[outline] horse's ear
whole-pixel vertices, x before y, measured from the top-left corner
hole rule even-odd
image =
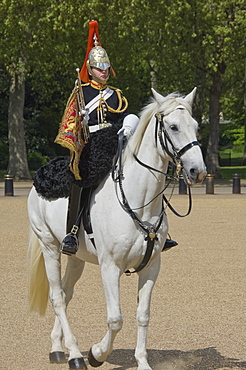
[[[183,99],[191,106],[192,106],[195,96],[197,88],[196,86],[191,92],[192,93],[190,93]]]
[[[163,101],[164,97],[160,94],[153,88],[151,88],[154,99],[158,102],[157,103],[161,104]]]

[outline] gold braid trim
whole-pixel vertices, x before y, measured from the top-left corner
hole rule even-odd
[[[128,102],[126,98],[123,95],[121,91],[122,90],[117,89],[113,87],[109,86],[109,88],[113,89],[117,94],[119,102],[118,108],[116,109],[111,108],[107,103],[108,102],[104,101],[106,106],[107,106],[108,111],[112,112],[113,113],[123,113],[128,107]],[[124,103],[124,107],[122,108],[123,103]]]

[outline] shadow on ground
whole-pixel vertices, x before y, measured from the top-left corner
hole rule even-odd
[[[246,361],[241,362],[236,359],[223,357],[215,348],[211,347],[210,348],[200,349],[186,352],[177,350],[148,350],[148,359],[150,366],[152,366],[154,370],[197,370],[228,369],[246,369]],[[119,349],[113,351],[112,354],[108,357],[107,362],[117,366],[117,370],[135,369],[137,365],[134,356],[134,350],[129,350]]]

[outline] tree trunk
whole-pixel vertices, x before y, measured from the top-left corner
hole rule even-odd
[[[222,75],[225,71],[225,64],[221,64],[219,69],[212,74],[212,80],[213,78],[212,85],[210,91],[210,96],[209,119],[209,135],[208,146],[206,154],[206,164],[208,173],[213,174],[215,177],[219,177],[220,173],[219,158],[219,122],[220,104],[220,100],[222,88]]]
[[[14,179],[30,180],[31,178],[28,167],[26,147],[24,129],[24,120],[23,116],[25,95],[25,78],[24,73],[19,71],[19,73],[15,73],[11,76],[10,89],[9,101],[8,120],[8,130],[9,150],[9,154],[8,173],[14,177]]]
[[[246,166],[246,58],[245,60],[245,67],[244,84],[244,152],[243,161],[242,165]]]

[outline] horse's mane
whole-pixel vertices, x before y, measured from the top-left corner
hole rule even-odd
[[[129,147],[130,151],[127,151],[126,156],[127,158],[130,154],[130,152],[137,154],[145,132],[148,125],[155,113],[161,113],[167,115],[171,113],[177,106],[182,105],[187,109],[190,114],[192,114],[192,108],[190,105],[179,93],[175,92],[168,95],[165,98],[164,96],[162,101],[158,101],[153,98],[150,98],[150,102],[141,110],[140,115],[140,120],[138,125],[134,134],[129,141]]]

